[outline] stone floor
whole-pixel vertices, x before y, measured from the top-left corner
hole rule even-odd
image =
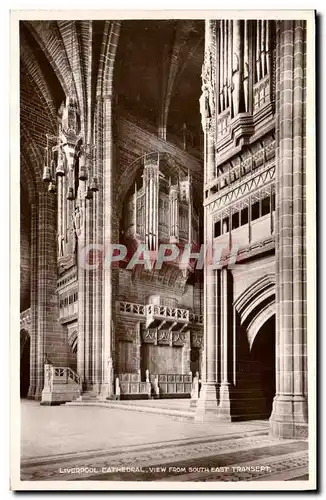
[[[74,406],[66,405],[47,407],[33,401],[25,401],[21,405],[22,425],[21,480],[64,480],[179,481],[217,481],[282,480],[308,479],[308,457],[306,441],[277,440],[268,436],[268,422],[262,421],[226,424],[198,423],[190,419],[164,414],[124,410],[125,402],[118,402],[116,407],[100,407],[89,405]],[[164,408],[178,408],[177,400],[170,403],[165,402],[156,402]],[[180,403],[179,408],[186,403]]]

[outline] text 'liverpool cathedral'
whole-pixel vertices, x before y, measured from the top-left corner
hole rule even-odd
[[[20,21],[20,72],[21,304],[20,329],[21,396],[39,400],[45,405],[72,402],[144,399],[187,398],[195,421],[211,422],[268,419],[272,436],[291,438],[308,436],[307,378],[305,173],[306,169],[306,22],[274,20],[183,20],[65,21]]]

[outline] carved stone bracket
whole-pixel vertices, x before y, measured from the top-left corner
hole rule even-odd
[[[161,345],[178,346],[182,346],[186,344],[186,332],[167,330],[159,330],[156,328],[148,329],[144,330],[142,338],[144,343],[151,343],[155,345]]]

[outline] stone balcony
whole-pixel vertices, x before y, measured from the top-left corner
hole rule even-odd
[[[183,330],[191,323],[203,324],[203,315],[195,314],[187,309],[154,304],[149,304],[145,305],[121,301],[117,303],[117,312],[121,314],[139,318],[145,322],[147,328],[154,328],[168,330],[172,331],[175,328]]]
[[[181,325],[181,330],[185,329],[188,325],[190,320],[189,310],[173,307],[164,306],[162,305],[149,304],[145,306],[146,316],[146,328],[158,328],[159,331],[162,328],[170,330],[170,331],[176,327]]]

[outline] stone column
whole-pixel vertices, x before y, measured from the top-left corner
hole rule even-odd
[[[49,236],[48,231],[51,230],[48,223],[48,203],[51,202],[51,195],[44,192],[40,192],[38,198],[39,205],[38,208],[38,229],[37,254],[38,258],[37,265],[37,285],[38,283],[36,305],[37,303],[37,325],[36,348],[36,386],[34,395],[35,399],[41,399],[41,395],[44,382],[45,338],[47,330],[48,315],[47,317],[48,290],[47,252],[46,241]],[[54,219],[53,221],[53,229],[55,226]],[[56,238],[53,243],[56,245]]]
[[[220,339],[221,359],[221,374],[220,397],[220,402],[219,409],[220,419],[231,421],[230,404],[230,397],[229,390],[230,386],[229,379],[229,341],[228,320],[230,312],[228,309],[228,271],[225,266],[220,272],[220,287],[221,291],[220,295],[221,299],[221,335]]]
[[[202,375],[202,386],[196,410],[196,420],[213,420],[218,418],[217,379],[217,375],[218,371],[217,366],[218,361],[217,356],[217,294],[216,271],[210,263],[206,260],[204,267],[204,363],[205,369]],[[216,38],[215,36],[216,28],[216,21],[207,20],[205,26],[205,64],[203,70],[203,90],[201,111],[202,115],[202,122],[205,140],[204,173],[204,178],[206,183],[210,182],[213,178],[215,174],[215,150],[213,138],[211,130],[212,123],[211,119],[215,119],[215,111],[212,107],[212,102],[216,101],[215,88],[215,81],[213,81],[215,70],[212,65],[215,64]],[[213,220],[208,212],[208,208],[204,207],[204,241],[207,249],[212,246],[213,240]],[[206,114],[208,106],[210,113]]]
[[[105,254],[113,243],[112,236],[112,219],[113,197],[113,142],[112,119],[112,95],[107,95],[101,100],[103,117],[103,157],[103,239]],[[102,290],[103,297],[102,306],[102,316],[103,320],[102,333],[102,380],[101,397],[112,397],[113,393],[112,366],[113,362],[112,341],[113,328],[112,305],[112,272],[111,265],[104,263]]]
[[[305,37],[306,33],[304,21],[280,21],[277,25],[276,124],[277,140],[276,219],[276,300],[277,305],[276,316],[276,391],[270,425],[272,435],[284,438],[294,438],[306,436],[308,431],[307,399],[304,386],[307,378],[306,363],[306,274],[305,251],[306,240],[305,235],[305,122]]]
[[[62,366],[67,366],[68,360],[68,346],[67,339],[62,327],[58,321],[59,310],[58,307],[58,297],[56,292],[57,280],[57,263],[56,214],[56,196],[49,193],[43,189],[38,196],[37,252],[37,324],[36,357],[36,387],[34,395],[35,399],[40,399],[43,388],[44,378],[44,368],[45,354],[53,365]]]
[[[28,393],[28,398],[33,398],[35,394],[37,382],[37,322],[37,268],[38,257],[37,246],[37,233],[38,211],[36,203],[32,203],[31,206],[31,240],[30,247],[31,251],[30,266],[31,271],[30,286],[30,311],[31,319],[30,340],[30,383]]]
[[[98,250],[93,253],[94,259],[93,263],[97,267],[92,271],[93,283],[93,324],[92,322],[94,349],[94,377],[95,391],[99,394],[101,390],[101,385],[103,378],[103,364],[102,360],[103,352],[102,324],[103,284],[103,272],[105,253],[103,248],[103,251]],[[98,99],[96,103],[95,116],[94,142],[96,145],[96,174],[99,186],[99,190],[95,195],[93,201],[93,243],[96,245],[103,245],[103,177],[102,160],[103,138],[103,111],[102,100]]]
[[[86,271],[83,263],[79,259],[79,255],[81,251],[85,246],[85,230],[86,222],[85,202],[80,199],[79,204],[82,215],[81,224],[81,230],[78,236],[77,258],[78,280],[78,339],[77,362],[77,370],[84,391],[87,387],[88,383],[88,377],[87,360],[85,359],[85,355],[87,347],[87,338],[85,334],[86,326],[86,319],[85,315],[86,311],[85,303],[86,293],[85,287],[86,287]]]
[[[217,348],[218,344],[217,337],[217,285],[216,281],[217,277],[217,271],[210,265],[206,261],[204,271],[204,343],[205,347],[204,352],[204,357],[205,370],[202,376],[202,386],[196,410],[196,420],[203,420],[218,419],[218,414],[217,385],[217,375],[218,371],[217,366],[218,361],[217,356]],[[205,227],[211,226],[211,218],[208,219],[207,214],[205,209]],[[207,228],[205,239],[207,243]],[[213,234],[211,230],[209,234]]]

